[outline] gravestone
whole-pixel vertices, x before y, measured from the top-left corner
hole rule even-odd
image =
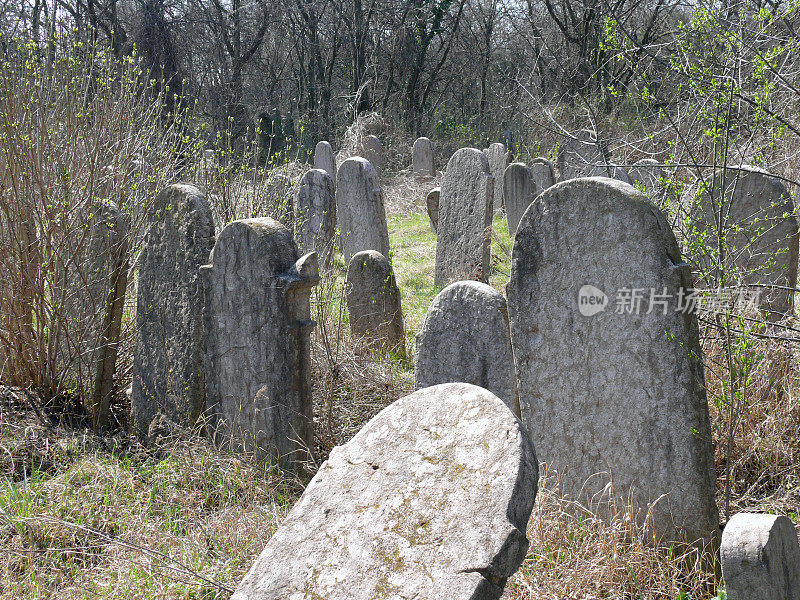
[[[426,208],[432,230],[436,233],[438,225],[439,204],[440,200],[441,188],[437,187],[429,191],[426,197]]]
[[[420,137],[415,140],[412,152],[412,169],[415,176],[422,177],[432,177],[435,175],[433,146],[431,140],[425,137]]]
[[[513,236],[516,231],[519,221],[527,208],[541,190],[536,183],[531,169],[522,163],[512,163],[504,172],[504,195],[506,203],[506,213],[508,225],[509,235]]]
[[[352,257],[348,266],[346,281],[346,296],[352,337],[368,347],[397,353],[401,356],[405,354],[405,338],[400,294],[391,265],[383,255],[374,250],[360,251]]]
[[[219,235],[208,264],[202,267],[205,297],[207,400],[215,442],[231,449],[254,453],[261,458],[270,458],[285,468],[292,468],[297,462],[308,459],[307,450],[313,451],[313,419],[310,376],[310,333],[314,325],[310,315],[310,296],[312,287],[318,282],[317,256],[313,252],[300,258],[290,230],[269,217],[235,221],[228,224]]]
[[[314,168],[326,171],[331,177],[335,185],[337,171],[335,157],[331,144],[327,141],[321,141],[316,144],[314,159]]]
[[[707,274],[714,275],[719,261],[715,258],[717,245],[716,217],[720,204],[720,198],[724,199],[722,235],[728,244],[724,264],[728,285],[739,282],[745,285],[755,285],[751,290],[759,291],[759,305],[762,310],[771,312],[771,319],[778,319],[792,312],[793,294],[785,288],[795,288],[797,277],[798,249],[798,221],[791,195],[782,182],[765,171],[749,166],[737,168],[718,169],[708,183],[713,193],[703,192],[697,197],[692,189],[687,194],[695,229],[703,241],[700,250],[695,252],[694,258]],[[716,282],[700,277],[697,284],[716,287]]]
[[[385,176],[386,166],[386,151],[383,144],[377,136],[373,135],[368,135],[363,137],[359,155],[368,160],[375,170],[379,178]]]
[[[674,541],[717,540],[718,529],[713,454],[696,315],[680,310],[680,297],[692,287],[691,270],[682,260],[674,235],[663,215],[632,186],[606,178],[585,178],[562,182],[541,193],[520,221],[513,246],[510,283],[506,286],[522,420],[540,443],[539,456],[562,479],[565,495],[581,502],[599,502],[611,476],[616,497],[629,499],[643,522],[650,504],[654,503],[648,523],[655,535]]]
[[[652,201],[657,203],[663,198],[664,192],[661,182],[666,173],[664,167],[657,161],[653,159],[641,159],[635,163],[629,170],[630,177],[634,184],[637,184],[643,188],[645,193]]]
[[[428,309],[423,326],[416,338],[415,382],[418,389],[449,382],[463,382],[477,385],[490,391],[498,397],[519,417],[520,413],[515,377],[506,300],[500,292],[485,284],[473,281],[461,281],[449,285],[436,296]]]
[[[486,154],[474,148],[461,148],[451,158],[442,182],[438,216],[435,276],[435,284],[439,289],[455,281],[470,279],[487,282],[489,274],[493,195],[495,187]]]
[[[541,157],[537,157],[531,160],[529,167],[532,173],[533,179],[536,183],[538,188],[542,190],[549,188],[557,182],[554,170],[552,163],[547,158]]]
[[[371,419],[349,442],[334,449],[233,594],[232,600],[274,600],[292,598],[324,598],[328,600],[399,598],[466,600],[495,600],[501,597],[507,579],[518,569],[529,547],[525,532],[537,491],[538,467],[534,448],[528,434],[502,401],[486,390],[462,382],[426,388],[400,399]]]
[[[323,264],[329,266],[333,257],[333,240],[336,226],[335,195],[333,179],[325,170],[314,168],[305,173],[301,179],[294,199],[294,213],[296,221],[295,236],[300,253],[317,252]]]
[[[724,529],[720,551],[725,591],[727,600],[800,600],[800,549],[797,532],[791,520],[787,517],[768,514],[738,513],[729,520]]]
[[[336,192],[336,217],[341,238],[340,242],[344,259],[348,264],[355,253],[365,250],[376,250],[385,256],[389,256],[389,242],[382,189],[379,184],[378,175],[368,160],[362,157],[353,157],[343,161],[338,170]]]
[[[605,165],[604,150],[590,130],[581,130],[573,136],[568,138],[559,146],[557,162],[559,173],[559,180],[563,181],[576,178],[590,176],[595,173],[596,169]]]
[[[196,187],[185,184],[173,184],[159,192],[150,215],[150,224],[139,259],[135,345],[131,405],[131,430],[140,439],[146,442],[149,424],[159,412],[180,426],[192,428],[205,409],[205,388],[203,306],[203,291],[198,268],[207,262],[214,241],[214,224],[206,197]]]
[[[492,143],[486,151],[489,163],[490,172],[494,180],[493,211],[498,211],[502,208],[506,208],[503,195],[503,179],[504,173],[508,165],[508,153],[504,144],[500,143]]]

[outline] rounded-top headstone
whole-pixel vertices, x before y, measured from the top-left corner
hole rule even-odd
[[[529,167],[532,172],[533,178],[539,188],[543,190],[547,189],[556,183],[556,178],[554,168],[550,160],[544,157],[537,157],[531,160]]]
[[[333,254],[333,241],[336,226],[335,197],[334,183],[332,178],[326,170],[314,168],[306,172],[300,180],[294,199],[295,237],[301,254],[317,251],[323,264],[329,264]]]
[[[506,203],[506,213],[509,233],[512,237],[516,231],[519,221],[527,208],[541,190],[535,181],[532,170],[523,163],[513,163],[506,168],[503,178],[504,182],[504,195]]]
[[[335,157],[331,144],[327,141],[319,141],[315,147],[314,162],[314,168],[323,170],[327,172],[335,182],[337,173]]]
[[[414,174],[421,177],[433,177],[435,174],[433,146],[431,140],[426,137],[420,137],[415,140],[412,151],[412,169]]]
[[[438,225],[438,221],[439,207],[441,191],[441,187],[436,187],[431,189],[426,196],[426,208],[432,230],[436,233]]]
[[[516,416],[520,414],[514,369],[506,300],[500,292],[485,284],[474,281],[461,281],[449,285],[435,297],[428,310],[422,328],[416,338],[415,380],[417,389],[448,382],[466,382],[482,387],[499,396]]]
[[[292,598],[324,598],[331,600],[408,597],[421,599],[486,600],[500,599],[505,583],[523,561],[529,544],[524,534],[537,492],[538,466],[534,447],[523,426],[496,395],[470,384],[456,383],[426,388],[398,400],[369,421],[349,442],[334,449],[238,587],[231,600],[274,600]]]

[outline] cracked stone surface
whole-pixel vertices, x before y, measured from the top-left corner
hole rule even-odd
[[[506,579],[517,570],[529,546],[524,534],[537,492],[538,466],[533,445],[523,427],[499,398],[484,389],[457,382],[427,388],[400,399],[373,418],[350,442],[334,449],[235,592],[231,600],[304,599],[349,600],[408,599],[487,600],[500,598]]]

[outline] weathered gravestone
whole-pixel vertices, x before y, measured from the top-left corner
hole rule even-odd
[[[314,168],[305,173],[301,179],[294,199],[295,237],[301,254],[315,251],[325,265],[329,265],[333,255],[333,240],[336,226],[335,195],[333,179],[325,170]]]
[[[509,234],[513,236],[516,231],[519,221],[527,208],[541,190],[534,179],[531,169],[522,163],[512,163],[505,171],[503,178],[504,182],[504,193]]]
[[[591,176],[597,168],[605,164],[604,151],[592,132],[588,130],[581,130],[573,136],[566,139],[564,143],[559,146],[557,164],[561,181],[582,177]]]
[[[662,199],[664,192],[661,180],[666,174],[664,167],[657,161],[653,159],[641,159],[635,163],[629,170],[630,177],[633,183],[643,188],[645,193],[653,202],[657,202]]]
[[[313,419],[310,379],[310,332],[314,325],[310,315],[310,290],[318,281],[317,256],[313,253],[300,257],[289,230],[272,218],[238,220],[227,225],[220,234],[207,265],[201,269],[204,282],[205,300],[207,404],[216,443],[274,459],[284,467],[291,467],[295,462],[308,459],[305,449],[313,450]]]
[[[177,424],[186,427],[192,427],[205,409],[205,372],[204,363],[203,292],[199,269],[207,260],[214,243],[214,225],[209,205],[204,195],[195,187],[183,183],[167,186],[157,197],[150,216],[151,222],[139,259],[139,273],[137,295],[136,333],[131,404],[131,430],[142,440],[146,441],[150,423],[159,411]]]
[[[375,170],[379,178],[385,174],[386,166],[386,151],[384,145],[376,135],[365,135],[362,140],[359,155],[368,160]]]
[[[432,177],[435,175],[433,146],[431,140],[426,137],[420,137],[415,140],[412,151],[412,169],[415,176],[422,177]]]
[[[455,281],[471,279],[487,282],[489,277],[492,212],[494,181],[489,169],[488,159],[484,153],[474,148],[462,148],[452,155],[442,182],[438,216],[435,274],[435,285],[441,288]]]
[[[335,183],[337,171],[335,157],[331,144],[327,141],[319,141],[315,147],[314,162],[314,168],[323,170],[327,172]]]
[[[507,579],[517,570],[529,546],[524,534],[537,492],[538,466],[533,445],[521,424],[499,399],[485,389],[457,382],[423,389],[396,401],[367,423],[347,444],[335,448],[238,587],[231,600],[274,600],[292,598],[324,598],[328,600],[349,600],[375,598],[414,598],[418,600],[491,600],[500,598]]]
[[[771,319],[781,318],[791,312],[793,304],[793,289],[796,285],[798,256],[798,222],[792,197],[782,182],[765,171],[749,166],[737,168],[718,169],[709,182],[709,190],[695,196],[696,190],[689,190],[687,203],[694,202],[691,210],[694,226],[692,252],[708,278],[700,277],[698,284],[717,287],[721,273],[720,266],[724,269],[728,285],[739,283],[755,286],[751,289],[758,291],[760,308],[771,313]],[[721,266],[717,250],[717,234],[726,240],[726,254]],[[722,210],[721,231],[716,228],[721,206]]]
[[[474,281],[461,281],[449,285],[436,296],[428,309],[423,326],[416,338],[415,380],[417,389],[448,382],[463,382],[477,385],[494,393],[519,417],[520,413],[516,384],[506,301],[502,294],[488,285]]]
[[[389,240],[385,212],[383,194],[379,184],[377,173],[368,160],[362,157],[353,157],[344,161],[339,167],[336,188],[336,216],[341,239],[341,246],[345,261],[349,263],[353,256],[363,250],[376,250],[385,256],[389,256]]]
[[[436,233],[438,225],[439,206],[441,190],[439,186],[429,191],[426,197],[426,208],[432,230]]]
[[[508,158],[508,153],[504,144],[500,143],[492,143],[485,152],[488,159],[490,172],[494,180],[493,207],[493,211],[498,211],[502,208],[506,208],[503,195],[503,179],[504,173],[509,163]]]
[[[719,522],[714,498],[715,482],[712,444],[696,315],[678,310],[679,294],[687,294],[692,284],[690,268],[682,261],[675,238],[663,215],[632,186],[606,178],[586,178],[563,182],[541,193],[525,214],[518,228],[512,253],[511,278],[507,288],[511,330],[523,422],[540,443],[539,458],[560,475],[566,495],[585,503],[603,490],[611,477],[616,498],[629,498],[644,522],[649,504],[654,503],[648,524],[656,535],[675,541],[715,540]]]
[[[541,157],[537,157],[531,160],[529,167],[531,170],[533,178],[539,188],[543,190],[549,188],[557,182],[554,170],[552,163],[547,158]]]
[[[354,338],[369,347],[397,353],[405,355],[404,330],[400,294],[391,265],[383,255],[373,249],[356,253],[348,265],[346,281],[346,296],[351,332]]]
[[[726,596],[727,600],[800,600],[800,549],[797,532],[791,520],[787,517],[767,514],[740,513],[733,516],[726,525],[722,537],[720,552]]]

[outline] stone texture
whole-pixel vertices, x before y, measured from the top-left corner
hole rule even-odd
[[[214,225],[209,205],[204,195],[195,187],[184,184],[175,184],[164,189],[157,197],[150,215],[151,222],[139,259],[136,322],[137,326],[133,370],[133,386],[131,402],[131,430],[141,439],[146,441],[150,423],[159,411],[180,426],[192,427],[203,412],[205,405],[204,334],[203,323],[203,292],[198,268],[207,261],[214,242]]]
[[[791,195],[781,181],[762,170],[749,166],[738,168],[719,169],[708,182],[714,195],[705,192],[695,197],[696,190],[689,190],[686,204],[693,203],[690,209],[696,230],[707,235],[704,243],[709,248],[716,248],[715,214],[718,210],[720,197],[725,199],[724,234],[728,247],[724,264],[728,281],[768,286],[752,289],[760,289],[760,306],[762,310],[770,311],[774,320],[792,311],[793,295],[785,289],[776,289],[770,286],[795,288],[797,278],[798,246],[798,221]],[[714,251],[696,253],[694,259],[711,275],[715,274],[713,267],[719,262],[713,257]],[[716,282],[701,279],[697,283],[716,287]]]
[[[389,256],[389,242],[382,189],[379,184],[378,175],[368,160],[362,157],[353,157],[344,161],[339,167],[336,191],[336,209],[337,223],[341,238],[340,242],[344,259],[348,263],[356,253],[365,250],[376,250],[385,256]]]
[[[479,150],[472,148],[462,148],[452,155],[442,182],[438,217],[435,277],[435,284],[439,289],[455,281],[471,279],[487,282],[489,274],[493,195],[495,186],[486,155]]]
[[[310,333],[315,323],[311,320],[309,299],[312,287],[318,282],[317,256],[313,252],[300,258],[290,231],[272,218],[238,220],[228,224],[219,235],[208,264],[202,268],[205,293],[207,400],[215,442],[220,445],[274,459],[282,466],[291,468],[296,461],[307,459],[305,448],[313,449],[313,419],[310,380]]]
[[[329,600],[412,598],[419,600],[492,600],[500,598],[507,579],[517,570],[529,546],[524,534],[537,492],[538,467],[533,445],[521,424],[499,399],[486,390],[458,382],[420,390],[393,403],[365,425],[350,442],[334,449],[234,593],[232,600],[264,600],[318,598]]]
[[[527,208],[541,190],[536,183],[531,169],[522,163],[512,163],[504,172],[504,195],[506,203],[506,211],[509,233],[512,237],[516,231],[519,221]]]
[[[439,207],[441,188],[439,187],[435,187],[429,191],[426,197],[426,206],[432,230],[436,233],[438,227],[439,211]]]
[[[533,178],[539,188],[543,190],[549,188],[557,182],[554,169],[552,164],[547,158],[541,157],[537,157],[531,160],[529,167],[531,170]]]
[[[351,332],[354,338],[371,348],[385,350],[405,355],[404,329],[400,295],[391,265],[383,255],[373,249],[355,254],[348,265],[346,281],[346,296]]]
[[[559,147],[557,163],[559,172],[559,180],[563,181],[575,178],[590,176],[594,173],[596,168],[605,164],[604,153],[602,148],[591,131],[582,129],[571,138],[567,138]]]
[[[563,182],[541,193],[524,215],[517,231],[512,254],[511,279],[506,287],[522,419],[540,445],[538,457],[563,478],[565,494],[585,502],[604,489],[611,473],[617,498],[631,498],[644,522],[647,505],[656,502],[649,523],[656,535],[678,541],[718,541],[718,515],[714,498],[715,482],[712,446],[696,315],[676,311],[676,294],[692,286],[690,269],[682,260],[674,237],[664,216],[632,186],[606,178],[585,178]],[[595,295],[607,294],[609,305],[593,314],[578,302],[583,286],[595,286]],[[627,289],[644,289],[640,310],[617,312],[617,295]],[[663,305],[650,304],[649,290],[670,295],[665,315]]]
[[[423,326],[416,338],[415,382],[417,390],[442,383],[459,382],[470,383],[489,390],[501,399],[519,417],[520,411],[515,376],[506,300],[500,292],[485,284],[473,281],[461,281],[449,285],[436,296],[428,309]]]
[[[657,203],[663,199],[664,191],[660,181],[666,174],[664,167],[657,161],[653,159],[641,159],[635,163],[629,170],[629,175],[634,184],[637,184],[643,188],[645,193],[653,202]]]
[[[492,143],[485,152],[488,158],[490,173],[494,178],[493,211],[497,211],[505,207],[503,192],[503,179],[504,173],[509,163],[508,157],[508,153],[504,144],[500,143]]]
[[[385,174],[386,166],[386,151],[384,145],[376,135],[365,135],[362,140],[359,155],[369,161],[374,168],[379,178]]]
[[[739,513],[730,518],[724,529],[720,551],[725,591],[728,600],[800,600],[800,549],[797,532],[791,520],[787,517],[767,514]]]
[[[301,254],[316,252],[324,265],[329,265],[333,256],[333,241],[336,227],[335,194],[333,179],[325,170],[314,168],[305,173],[301,179],[294,199],[295,237]]]
[[[327,141],[319,141],[315,147],[314,162],[314,168],[323,170],[327,172],[335,183],[337,174],[337,171],[335,157],[331,144]]]
[[[412,151],[412,168],[414,175],[421,177],[432,177],[435,175],[433,146],[431,140],[426,137],[420,137],[415,140]]]

